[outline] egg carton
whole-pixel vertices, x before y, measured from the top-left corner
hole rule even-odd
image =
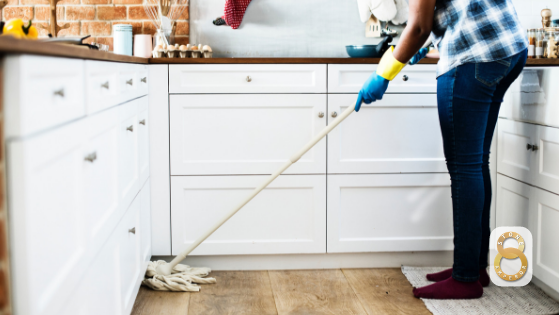
[[[176,45],[169,45],[164,48],[159,45],[152,51],[153,58],[212,58],[212,50],[210,46],[206,45],[202,46],[202,44],[196,45],[191,46],[190,44],[184,45],[174,44]]]

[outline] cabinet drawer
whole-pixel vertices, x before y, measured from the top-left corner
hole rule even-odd
[[[171,95],[170,100],[170,153],[171,175],[215,175],[238,174],[271,174],[287,161],[290,156],[300,149],[326,126],[326,95]],[[287,173],[295,174],[326,173],[326,140],[323,139],[297,162],[288,169]]]
[[[169,65],[169,93],[176,93],[292,93],[326,93],[326,65],[322,64],[290,65],[277,65],[260,64],[256,65]]]
[[[149,166],[149,130],[148,99],[147,97],[143,97],[137,100],[139,109],[138,116],[138,134],[137,132],[138,140],[138,159],[139,173],[140,183],[144,183],[149,176],[150,169]]]
[[[405,67],[388,86],[387,93],[436,93],[437,89],[436,70],[436,65],[415,65]],[[358,93],[370,75],[376,71],[378,65],[364,65],[330,64],[328,67],[328,93]]]
[[[4,102],[6,110],[6,137],[22,137],[75,119],[85,115],[84,71],[84,60],[28,56],[8,56],[4,60],[5,74],[12,76],[4,81]]]
[[[275,254],[315,253],[325,253],[326,195],[326,179],[324,175],[281,175],[228,221],[195,250],[191,255]],[[248,195],[268,177],[264,176],[172,176],[171,181],[171,214],[173,255],[177,254],[186,246],[191,243]]]
[[[498,172],[519,180],[553,192],[558,194],[559,188],[559,137],[557,128],[540,126],[526,123],[513,121],[500,118],[498,121]]]
[[[118,85],[118,68],[116,63],[86,60],[86,76],[85,80],[86,92],[86,102],[88,115],[116,105],[121,102]]]
[[[138,68],[133,64],[124,64],[120,63],[122,64],[118,64],[118,68],[117,85],[119,89],[119,103],[123,103],[138,97],[139,95],[140,82],[138,72],[137,73]]]
[[[500,112],[500,117],[521,121],[530,122],[545,125],[559,127],[559,107],[558,103],[559,97],[559,71],[558,67],[532,68],[525,68],[516,81],[515,80],[506,93]]]
[[[148,69],[146,65],[136,65],[137,69],[138,68],[137,72],[138,76],[138,85],[139,83],[138,90],[138,96],[143,96],[148,94],[148,84],[149,80],[148,75]]]
[[[420,94],[402,95],[386,94],[382,100],[369,105],[362,105],[359,113],[352,115],[328,135],[328,173],[393,173],[416,172],[447,172],[437,111],[437,100],[435,94]],[[340,94],[336,95],[328,95],[328,122],[334,121],[333,113],[340,113],[344,111],[350,106],[354,107],[357,94]]]
[[[450,180],[448,174],[403,174],[381,175],[359,175],[328,175],[327,202],[327,249],[328,253],[339,252],[383,252],[406,251],[437,251],[453,249],[453,230]]]
[[[132,101],[123,105],[119,106],[119,117],[120,121],[119,132],[119,198],[126,209],[138,191],[140,186],[139,176],[138,155],[138,101]]]

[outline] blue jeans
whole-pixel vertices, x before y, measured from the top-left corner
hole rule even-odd
[[[454,235],[454,260],[452,277],[456,280],[467,282],[478,281],[480,269],[487,267],[490,230],[490,209],[492,194],[489,167],[489,158],[491,142],[504,94],[515,79],[519,76],[526,62],[527,51],[525,50],[515,55],[499,61],[480,63],[467,63],[459,66],[438,77],[437,88],[438,110],[447,167],[451,177]]]

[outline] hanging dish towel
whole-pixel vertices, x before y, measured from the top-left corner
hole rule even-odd
[[[251,0],[227,0],[225,5],[224,12],[224,16],[222,17],[228,25],[232,27],[232,29],[237,29],[241,23],[246,10]]]

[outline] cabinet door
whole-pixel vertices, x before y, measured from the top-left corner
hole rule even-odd
[[[118,243],[117,248],[118,256],[120,288],[120,296],[122,300],[122,308],[125,314],[129,314],[132,308],[139,286],[139,282],[143,278],[141,273],[145,271],[142,267],[141,251],[140,253],[141,243],[141,233],[140,216],[141,198],[136,197],[133,201],[119,225],[115,231],[114,236]]]
[[[119,71],[117,81],[119,92],[120,103],[126,102],[139,96],[139,79],[137,71],[136,65],[132,64],[121,63],[116,65]]]
[[[537,126],[538,131],[536,141],[533,143],[538,146],[533,157],[533,174],[531,183],[536,186],[553,192],[559,194],[559,132],[557,128],[541,126]]]
[[[171,175],[215,175],[238,174],[271,174],[283,164],[326,126],[326,95],[171,95],[170,100],[170,146]],[[297,162],[288,169],[285,173],[294,174],[326,173],[326,140],[323,139]]]
[[[449,174],[403,174],[379,175],[328,175],[327,205],[327,249],[328,253],[341,252],[382,252],[405,251],[436,251],[453,249],[452,208]]]
[[[119,115],[118,108],[114,108],[87,118],[87,143],[83,154],[84,166],[84,203],[88,230],[88,239],[92,245],[89,250],[95,253],[100,249],[112,232],[126,208],[120,207],[119,198],[119,176],[118,172],[119,156]]]
[[[328,173],[390,173],[413,172],[447,172],[443,150],[442,139],[437,112],[437,100],[435,94],[410,94],[396,95],[386,94],[382,100],[369,105],[363,105],[359,113],[352,115],[328,135]],[[349,106],[354,106],[358,95],[352,94],[328,95],[328,116],[329,122],[334,120],[333,113],[341,113]]]
[[[498,173],[497,180],[497,194],[496,217],[496,226],[521,226],[529,229],[531,220],[532,218],[530,213],[531,193],[531,186]]]
[[[19,314],[33,315],[40,314],[54,314],[60,310],[88,267],[87,232],[89,227],[83,199],[84,168],[87,166],[83,155],[84,149],[82,144],[86,137],[86,127],[82,120],[26,140],[8,143],[10,199],[9,210],[11,241],[11,251],[15,312]]]
[[[118,107],[120,120],[119,135],[119,191],[121,203],[125,208],[128,207],[139,189],[138,145],[138,105],[137,101],[132,101]]]
[[[559,290],[559,202],[558,195],[533,187],[532,186],[533,195],[533,199],[531,203],[531,214],[534,218],[535,223],[530,229],[533,236],[534,260],[534,275],[542,281],[557,291]]]
[[[150,183],[151,182],[147,181],[141,191],[139,196],[140,198],[140,226],[141,248],[141,254],[142,260],[145,266],[150,260],[151,258],[151,209],[150,204],[151,200],[150,195]]]
[[[86,103],[88,115],[113,106],[121,102],[119,95],[117,82],[118,72],[118,68],[115,63],[89,60],[85,60],[85,64],[86,74],[85,78],[86,88]]]
[[[149,136],[148,105],[148,97],[143,97],[138,100],[139,109],[138,120],[138,153],[139,153],[138,157],[139,173],[140,183],[143,184],[149,176]]]
[[[534,165],[533,159],[536,154],[532,149],[532,145],[536,143],[536,138],[537,130],[535,125],[508,120],[499,118],[498,121],[498,143],[497,168],[498,172],[527,183],[531,182]]]
[[[318,253],[325,253],[326,217],[326,179],[325,175],[281,175],[198,247],[191,255],[275,254]],[[171,194],[173,255],[177,254],[186,246],[191,243],[210,227],[217,222],[267,178],[266,176],[172,176],[171,181]]]

